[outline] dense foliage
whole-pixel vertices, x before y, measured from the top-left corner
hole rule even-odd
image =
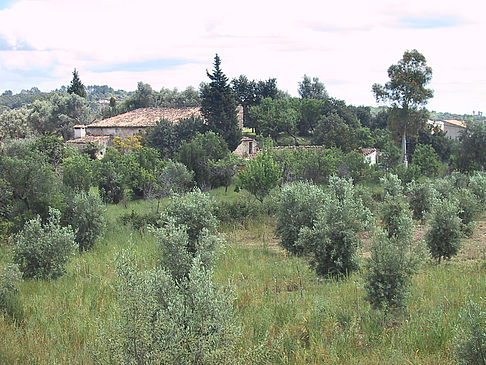
[[[277,197],[277,208],[276,215],[277,219],[276,228],[276,234],[280,239],[280,245],[289,252],[299,255],[305,253],[305,247],[297,245],[300,230],[304,227],[312,229],[320,207],[327,203],[327,196],[322,187],[306,182],[295,182],[297,183],[287,184],[283,186],[281,191]]]
[[[88,250],[92,248],[97,240],[103,234],[106,224],[104,213],[104,208],[100,196],[96,193],[83,191],[74,194],[68,202],[63,215],[63,220],[67,226],[70,224],[75,233],[75,238],[80,250]]]
[[[0,267],[0,315],[5,314],[10,317],[18,319],[20,312],[18,296],[19,292],[19,288],[18,287],[21,280],[21,273],[16,265],[10,265],[6,267]]]
[[[404,221],[398,230],[407,234],[395,235],[391,236],[378,229],[375,234],[373,243],[371,247],[371,256],[366,262],[366,271],[364,277],[365,282],[366,298],[374,308],[380,309],[384,309],[385,314],[405,306],[405,300],[410,295],[411,278],[418,268],[423,259],[422,246],[420,242],[413,244],[412,239],[411,219],[409,222]]]
[[[404,53],[402,58],[396,65],[391,65],[388,69],[388,75],[390,79],[385,85],[373,84],[373,92],[377,101],[382,101],[390,103],[392,108],[390,122],[390,127],[402,138],[402,152],[401,159],[402,163],[406,164],[407,152],[407,136],[417,134],[427,120],[427,113],[425,108],[423,107],[433,95],[433,91],[425,87],[432,79],[432,69],[427,65],[425,57],[415,49]]]
[[[460,316],[461,322],[456,334],[455,349],[455,353],[458,364],[462,365],[485,364],[486,362],[486,313],[484,309],[484,303],[477,303],[470,301],[469,305],[463,309]],[[484,297],[481,301],[484,302]]]
[[[440,264],[442,259],[449,259],[457,254],[460,247],[460,241],[462,236],[461,229],[461,220],[458,215],[459,215],[460,211],[456,200],[444,199],[437,204],[432,219],[430,228],[426,235],[426,241],[432,257],[437,259]]]
[[[22,230],[14,238],[14,261],[18,266],[24,279],[55,279],[64,274],[66,262],[73,255],[75,250],[78,246],[75,240],[75,234],[70,226],[64,227],[60,226],[61,213],[54,209],[50,209],[48,221],[44,225],[39,216],[27,222]]]
[[[230,86],[228,79],[221,69],[221,60],[216,53],[214,60],[214,68],[213,73],[206,72],[211,82],[202,86],[201,92],[201,110],[204,116],[210,130],[223,137],[229,148],[232,152],[239,145],[241,138],[241,131],[238,125],[237,111],[236,110],[237,104]]]
[[[236,340],[240,330],[235,322],[230,292],[218,289],[212,282],[212,268],[216,255],[215,250],[221,243],[221,239],[214,235],[216,222],[211,212],[209,197],[203,193],[196,191],[191,193],[175,198],[162,214],[164,225],[155,231],[160,249],[160,259],[157,267],[143,272],[138,272],[133,254],[124,251],[117,257],[118,281],[118,296],[121,306],[121,316],[113,322],[114,329],[108,332],[101,332],[99,338],[99,351],[97,355],[100,359],[124,363],[190,363],[194,364],[227,363],[234,361]]]
[[[318,212],[312,228],[304,227],[300,230],[297,246],[303,247],[305,251],[310,253],[312,265],[318,274],[327,277],[334,277],[347,276],[358,268],[357,251],[360,244],[357,234],[365,229],[371,220],[371,213],[363,204],[360,198],[356,196],[352,181],[333,177],[330,181],[328,188],[328,198],[324,205],[317,207]]]
[[[238,188],[244,189],[248,191],[257,199],[261,202],[269,194],[272,189],[276,187],[281,176],[281,170],[279,165],[274,160],[272,154],[268,151],[263,151],[253,159],[247,162],[244,168],[238,172],[237,181],[236,183]]]

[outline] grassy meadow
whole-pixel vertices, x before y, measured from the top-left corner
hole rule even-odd
[[[373,310],[364,299],[363,281],[359,273],[338,281],[321,279],[310,269],[305,259],[290,256],[280,248],[274,234],[275,220],[266,216],[241,222],[223,224],[220,229],[226,238],[227,243],[218,260],[214,280],[219,286],[231,285],[238,321],[243,331],[239,346],[241,350],[262,343],[265,339],[275,347],[275,364],[454,364],[453,351],[455,329],[459,322],[459,312],[470,299],[477,301],[486,293],[486,219],[480,220],[472,238],[464,239],[462,249],[458,257],[439,265],[429,261],[420,273],[415,276],[406,311],[397,315],[394,321],[384,321],[383,313]],[[0,364],[93,364],[92,351],[100,322],[117,314],[117,303],[113,285],[115,278],[113,258],[123,248],[134,249],[141,260],[141,270],[155,266],[158,253],[156,240],[150,232],[140,232],[118,223],[118,217],[133,210],[147,212],[156,208],[156,202],[131,201],[126,209],[122,204],[107,207],[108,228],[104,236],[91,251],[78,254],[69,262],[66,275],[54,281],[22,281],[20,297],[23,309],[18,321],[0,317]],[[219,189],[211,193],[216,199],[234,199],[236,194]],[[0,263],[10,262],[11,248],[5,245],[0,247]]]

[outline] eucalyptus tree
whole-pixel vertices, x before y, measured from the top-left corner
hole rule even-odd
[[[407,135],[413,135],[424,125],[427,119],[427,112],[424,106],[433,95],[433,91],[425,87],[432,79],[432,69],[427,65],[425,57],[415,49],[410,51],[406,51],[401,59],[397,64],[391,65],[388,69],[388,75],[390,79],[385,85],[374,84],[372,88],[375,97],[378,102],[390,103],[392,109],[390,115],[389,122],[391,129],[397,132],[401,137],[402,143],[401,162],[407,166]]]

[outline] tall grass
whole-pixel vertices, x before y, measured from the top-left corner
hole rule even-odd
[[[243,330],[239,349],[251,348],[267,337],[275,340],[277,364],[407,364],[454,364],[452,352],[455,328],[459,321],[459,312],[470,298],[477,301],[486,291],[486,265],[479,259],[465,261],[459,258],[440,265],[428,263],[422,272],[414,277],[411,296],[408,300],[408,309],[394,322],[384,322],[382,313],[372,310],[364,298],[363,282],[359,272],[341,281],[320,279],[309,268],[305,258],[289,257],[278,245],[274,235],[275,223],[270,216],[242,224],[230,223],[222,226],[227,242],[216,268],[214,280],[220,285],[231,285],[239,322]],[[143,260],[141,269],[154,267],[159,250],[154,238],[149,232],[140,233],[119,224],[117,218],[131,209],[145,213],[156,208],[156,204],[141,201],[129,203],[127,210],[121,205],[107,207],[109,226],[102,240],[96,244],[93,250],[79,254],[68,264],[66,275],[54,281],[26,281],[20,284],[20,292],[25,314],[23,321],[19,323],[0,316],[0,364],[92,364],[91,346],[97,335],[98,322],[116,314],[117,308],[113,284],[115,278],[113,260],[115,254],[125,247],[132,247]],[[2,263],[9,262],[10,248],[3,245],[0,249]],[[477,236],[470,241],[478,244]]]

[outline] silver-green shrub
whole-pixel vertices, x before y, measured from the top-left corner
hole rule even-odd
[[[365,282],[366,298],[375,309],[383,309],[386,314],[394,310],[401,308],[405,305],[405,300],[408,296],[411,283],[411,277],[417,270],[423,259],[423,246],[422,242],[412,242],[412,221],[407,219],[402,221],[399,230],[402,234],[398,235],[390,236],[380,229],[377,229],[371,249],[371,256],[366,262],[365,267],[366,269],[364,277]]]
[[[477,172],[472,176],[470,178],[469,183],[469,187],[471,191],[477,198],[479,202],[482,211],[486,210],[486,174],[484,173]]]
[[[11,265],[9,266],[0,268],[0,315],[4,313],[8,316],[16,319],[20,319],[22,310],[18,298],[18,285],[21,279],[21,273],[16,265]]]
[[[157,237],[159,245],[161,249],[161,257],[159,264],[168,271],[175,280],[179,281],[188,276],[190,270],[193,264],[193,260],[197,256],[200,261],[202,266],[206,268],[212,268],[216,256],[215,249],[222,246],[222,239],[211,233],[207,228],[203,228],[195,241],[192,242],[187,231],[187,226],[183,224],[177,224],[174,218],[169,218],[166,224],[162,227],[154,231]]]
[[[402,195],[404,190],[403,187],[402,182],[398,176],[394,174],[388,174],[388,175],[382,178],[380,178],[380,182],[383,188],[384,192],[384,196],[393,196],[391,197]]]
[[[434,184],[428,180],[422,183],[415,181],[415,180],[407,184],[406,191],[407,198],[411,209],[413,214],[413,219],[417,220],[424,221],[426,217],[432,210],[434,206],[437,202],[438,197],[438,193],[434,187]]]
[[[189,237],[189,251],[195,254],[195,249],[194,245],[197,241],[204,228],[210,233],[215,233],[217,228],[217,220],[213,213],[213,208],[211,199],[209,195],[198,190],[193,191],[179,196],[174,196],[169,203],[164,209],[161,215],[161,227],[172,219],[175,225],[185,225],[187,229],[187,233]]]
[[[182,194],[190,191],[195,187],[194,173],[188,170],[186,166],[182,163],[169,160],[166,166],[162,168],[160,172],[156,176],[156,183],[153,190],[148,194],[158,199],[176,194]]]
[[[116,287],[120,312],[112,319],[112,328],[103,326],[97,341],[95,356],[97,363],[135,364],[230,364],[236,361],[236,351],[235,346],[240,330],[234,319],[233,299],[230,290],[219,290],[212,282],[212,270],[204,267],[199,257],[194,258],[187,277],[178,282],[161,266],[147,271],[139,272],[134,256],[124,251],[116,258],[118,278]]]
[[[300,230],[297,245],[304,248],[311,256],[311,264],[319,275],[330,277],[347,275],[358,268],[357,256],[356,252],[360,243],[356,233],[364,230],[368,225],[371,219],[371,212],[363,204],[360,198],[356,196],[353,185],[351,180],[331,177],[328,188],[328,199],[318,212],[312,228],[304,227]]]
[[[14,262],[18,265],[24,279],[55,279],[65,273],[65,265],[69,258],[73,255],[78,246],[75,240],[75,235],[70,226],[63,228],[60,224],[61,213],[55,209],[50,209],[47,222],[43,224],[39,216],[27,222],[19,233],[14,236]]]
[[[413,227],[412,214],[406,201],[404,196],[400,196],[392,197],[388,194],[382,206],[382,219],[383,227],[389,238],[396,238],[400,240],[405,240],[409,238],[413,231]]]
[[[276,215],[277,219],[276,234],[280,239],[280,245],[289,252],[299,255],[304,253],[304,247],[297,245],[299,232],[303,227],[312,228],[317,215],[318,210],[323,206],[326,200],[326,195],[324,191],[321,187],[308,182],[297,182],[284,185],[280,193],[276,198],[277,210]]]
[[[469,365],[486,364],[486,312],[483,306],[470,300],[470,303],[460,314],[461,323],[457,330],[455,341],[455,350],[454,352],[458,365]]]
[[[473,233],[476,226],[476,221],[480,216],[482,212],[480,203],[477,196],[470,191],[469,189],[465,188],[460,188],[454,191],[454,196],[457,202],[459,210],[458,216],[461,220],[461,230],[464,235],[468,237],[471,237]]]
[[[75,232],[75,239],[79,246],[80,250],[88,250],[92,248],[98,238],[102,235],[106,225],[104,214],[104,206],[99,195],[91,192],[87,193],[83,191],[75,194],[69,202],[64,214],[63,220],[72,227]]]
[[[448,259],[456,255],[460,247],[462,232],[462,223],[459,217],[461,211],[456,200],[444,199],[437,204],[430,224],[430,228],[426,235],[426,242],[432,257],[437,259],[440,264],[442,258]]]

